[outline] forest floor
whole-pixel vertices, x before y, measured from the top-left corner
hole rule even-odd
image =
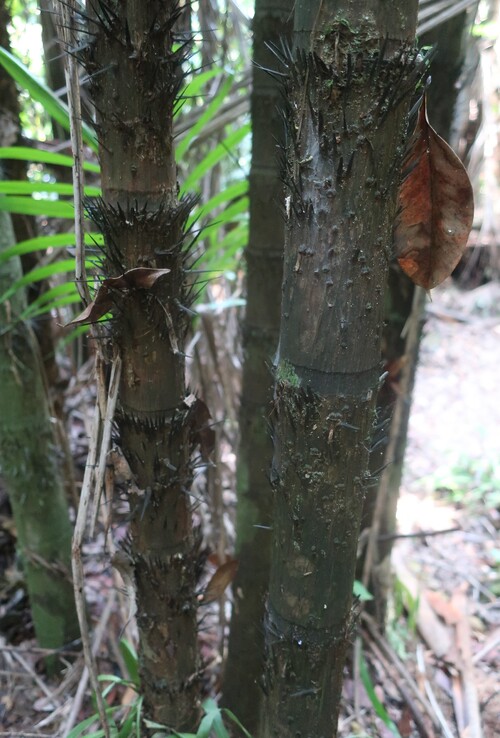
[[[353,641],[353,663],[368,663],[368,673],[361,666],[346,678],[340,730],[341,738],[423,738],[495,738],[500,724],[500,466],[500,403],[497,398],[500,360],[500,285],[491,283],[465,293],[450,285],[434,291],[428,314],[412,410],[404,480],[398,511],[399,538],[394,551],[395,586],[385,636],[378,633],[369,619],[364,618]],[[14,531],[0,487],[0,736],[67,738],[69,727],[92,713],[88,683],[81,657],[68,661],[62,682],[48,679],[41,668],[41,652],[36,649],[23,585],[13,559]],[[88,604],[95,619],[95,643],[100,672],[118,674],[126,669],[127,656],[117,646],[122,633],[134,637],[127,609],[104,551],[104,536],[102,532],[85,547]],[[213,632],[205,631],[201,642],[204,658],[216,664],[206,688],[216,693],[221,672],[220,640],[226,614],[213,613]],[[78,406],[84,392],[74,388],[69,400],[73,419],[73,447],[80,467],[83,462],[88,424],[87,410]],[[106,697],[109,704],[126,706],[134,693],[118,684]],[[94,722],[81,735],[98,728]]]

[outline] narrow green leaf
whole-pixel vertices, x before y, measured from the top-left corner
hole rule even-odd
[[[100,720],[99,715],[96,713],[84,720],[77,725],[67,734],[65,738],[79,738],[87,728],[91,726],[95,722]],[[123,708],[120,706],[116,706],[111,708],[106,708],[106,715],[108,716],[110,727],[116,730],[116,726],[112,716],[112,714]],[[86,735],[86,738],[99,738],[104,735],[104,731],[100,730]]]
[[[48,236],[40,236],[35,238],[22,241],[6,249],[0,255],[0,264],[15,256],[19,256],[37,251],[45,251],[50,248],[60,248],[66,246],[74,246],[76,242],[74,233],[69,232],[64,234],[55,234]],[[103,245],[103,235],[96,233],[87,233],[84,238],[85,244],[90,246]]]
[[[141,734],[142,711],[143,703],[143,696],[139,696],[137,701],[136,712],[136,738],[140,738]]]
[[[216,68],[213,68],[205,71],[196,73],[191,80],[186,86],[179,97],[180,100],[189,100],[199,96],[201,92],[207,83],[216,76],[220,74],[220,70]]]
[[[231,203],[225,210],[216,217],[215,225],[226,226],[230,224],[234,225],[235,222],[248,223],[249,197],[242,197],[236,201]],[[219,233],[212,231],[210,235],[210,241],[212,245],[219,240]],[[234,226],[229,232],[230,233],[234,230]],[[242,214],[247,217],[241,218]]]
[[[209,738],[211,730],[213,725],[214,719],[214,713],[207,713],[201,721],[196,734],[196,738]]]
[[[89,727],[95,722],[99,719],[99,715],[95,714],[84,720],[77,725],[67,734],[67,738],[79,738],[82,734],[84,730]]]
[[[15,282],[0,298],[0,305],[7,300],[19,289],[32,283],[46,279],[57,274],[62,274],[74,271],[75,267],[75,263],[74,259],[67,259],[54,262],[54,263],[33,269]],[[95,262],[91,260],[86,260],[86,266],[89,270],[95,266]]]
[[[213,729],[217,737],[218,738],[231,738],[226,728],[223,723],[221,715],[219,711],[215,717],[213,724]]]
[[[198,134],[209,121],[213,119],[219,109],[222,105],[232,86],[234,81],[234,76],[230,75],[227,79],[223,81],[216,95],[203,109],[202,113],[194,125],[191,126],[189,130],[176,147],[176,156],[179,163]]]
[[[81,335],[87,335],[89,330],[89,325],[80,325],[75,328],[71,331],[65,336],[59,339],[58,344],[62,349],[73,342],[77,338]]]
[[[73,203],[60,200],[50,200],[44,199],[36,200],[31,197],[1,195],[0,198],[0,211],[4,211],[12,213],[61,218],[74,219],[75,212]]]
[[[129,715],[127,716],[118,732],[118,738],[130,738],[133,734],[133,729],[135,726],[136,719],[135,710],[135,705],[132,705]]]
[[[353,584],[353,592],[354,596],[358,597],[360,601],[364,602],[367,601],[373,600],[373,596],[359,580],[355,580]]]
[[[246,179],[229,186],[218,193],[211,198],[205,203],[194,210],[188,221],[188,227],[210,213],[225,202],[230,202],[242,196],[248,192],[248,183]],[[217,223],[212,224],[215,226],[226,224],[226,208],[223,212],[217,215]]]
[[[65,155],[39,149],[27,147],[0,147],[0,159],[10,159],[41,163],[57,166],[73,167],[73,158]],[[100,173],[100,167],[96,164],[88,162],[83,162],[83,169],[90,172]]]
[[[32,310],[36,310],[41,307],[45,307],[56,299],[65,296],[78,294],[76,286],[73,281],[69,281],[49,289],[41,294],[31,303],[27,307],[20,316],[21,319],[29,318]]]
[[[68,107],[43,83],[34,76],[22,62],[4,48],[0,47],[0,63],[20,87],[28,92],[32,98],[40,103],[48,115],[55,120],[66,130],[70,131],[70,123]],[[94,132],[86,123],[82,121],[82,134],[83,140],[95,153],[98,149],[98,143]]]
[[[209,271],[216,271],[222,268],[224,270],[230,270],[236,268],[236,262],[234,258],[238,251],[246,246],[248,239],[248,227],[246,221],[232,230],[219,242],[215,241],[206,251],[202,257],[203,267]]]
[[[107,686],[117,684],[128,686],[131,684],[131,681],[117,675],[111,674],[103,674],[98,676],[98,681],[103,682],[109,683]]]
[[[375,712],[393,734],[398,738],[402,738],[394,722],[392,721],[385,708],[376,695],[373,683],[369,674],[367,665],[363,653],[360,654],[359,662],[360,676],[364,686]]]
[[[24,316],[24,313],[19,317],[25,319],[32,319],[63,307],[81,302],[80,294],[73,294],[59,299],[41,306],[35,310],[30,310],[27,316]]]
[[[222,712],[230,718],[239,728],[242,731],[246,738],[253,738],[251,734],[247,731],[239,720],[233,712],[227,708],[222,708]]]
[[[225,139],[215,146],[193,170],[187,177],[181,188],[181,195],[192,188],[195,189],[204,175],[211,169],[223,158],[228,155],[228,151],[233,151],[238,144],[250,133],[250,124],[246,124],[241,127],[232,131]]]
[[[125,663],[130,679],[136,686],[140,686],[140,680],[138,666],[138,656],[134,648],[130,642],[125,639],[120,639],[119,648]]]
[[[25,181],[10,180],[6,181],[0,181],[0,193],[8,195],[20,195],[44,193],[55,193],[64,196],[73,196],[74,190],[73,185],[68,183],[25,182]],[[97,197],[103,193],[99,187],[88,186],[84,188],[86,197]]]

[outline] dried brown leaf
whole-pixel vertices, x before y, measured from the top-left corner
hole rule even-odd
[[[403,180],[399,192],[399,209],[395,225],[394,236],[396,257],[402,269],[416,284],[428,289],[435,287],[451,274],[464,252],[472,225],[474,209],[472,186],[463,164],[449,146],[434,130],[428,122],[424,96],[417,123],[403,166]]]
[[[107,286],[103,283],[99,288],[93,301],[89,303],[85,309],[76,317],[67,324],[72,325],[97,322],[101,317],[111,310],[113,303],[113,299]]]
[[[220,598],[226,589],[233,580],[237,571],[239,563],[237,559],[232,559],[221,565],[216,571],[210,580],[203,595],[202,602],[203,604],[207,604]]]
[[[207,406],[204,401],[192,394],[185,398],[184,402],[189,408],[189,415],[193,436],[194,443],[199,444],[202,458],[206,461],[210,458],[215,446],[215,431],[210,426],[211,416]]]
[[[128,270],[118,277],[114,277],[103,280],[96,294],[94,299],[77,317],[70,321],[68,325],[76,324],[91,323],[97,322],[101,317],[111,310],[113,306],[112,290],[151,289],[159,278],[163,277],[171,271],[170,269],[156,269],[144,267],[139,267]]]
[[[425,594],[427,600],[436,614],[437,614],[445,621],[447,625],[455,625],[461,619],[461,614],[454,605],[452,601],[451,603],[443,594],[435,591],[427,590]]]

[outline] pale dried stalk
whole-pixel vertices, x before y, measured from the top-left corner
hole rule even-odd
[[[86,612],[84,588],[84,574],[82,556],[82,547],[85,531],[88,511],[95,489],[93,483],[94,482],[101,424],[101,415],[98,401],[96,402],[92,434],[90,441],[89,450],[80,499],[72,545],[72,567],[76,606],[80,629],[85,662],[89,673],[90,682],[95,693],[98,712],[106,738],[111,738],[106,713],[106,708],[99,684],[97,667],[91,644],[90,635]]]
[[[93,504],[91,516],[90,531],[89,531],[91,538],[94,534],[99,511],[99,505],[104,479],[106,469],[107,457],[110,445],[112,425],[116,407],[120,382],[122,362],[118,355],[112,366],[108,395],[106,403],[104,419],[102,431],[102,437],[100,445],[99,460],[95,477],[95,493],[93,496]]]
[[[68,735],[75,723],[81,707],[90,676],[90,672],[87,666],[85,666],[82,673],[77,691],[75,695],[69,716],[61,732],[61,738]],[[92,654],[95,657],[106,631],[107,625],[115,604],[116,592],[112,589],[108,598],[99,623],[95,631],[92,647]]]
[[[23,658],[19,652],[14,650],[12,653],[13,658],[17,661],[30,676],[44,694],[47,699],[54,705],[57,701],[53,692],[48,688],[44,682],[36,673],[29,663]]]
[[[429,681],[426,675],[424,654],[422,644],[417,644],[417,662],[419,670],[423,678],[424,685],[429,702],[440,725],[444,738],[454,738],[453,733],[449,726],[436,698]]]
[[[460,658],[457,665],[460,673],[462,690],[464,701],[466,724],[464,732],[471,738],[483,738],[483,733],[481,719],[481,710],[478,698],[474,666],[472,659],[471,644],[471,636],[469,622],[469,604],[465,594],[462,590],[454,595],[453,602],[462,615],[456,624],[456,643],[459,649]]]
[[[98,399],[96,404],[88,455],[72,545],[72,565],[76,604],[80,627],[85,661],[89,679],[96,696],[99,715],[106,738],[109,738],[109,727],[106,716],[105,705],[99,685],[97,668],[86,615],[84,589],[84,576],[82,556],[82,547],[89,510],[92,510],[92,531],[103,481],[112,428],[112,423],[117,401],[122,362],[120,357],[116,356],[112,364],[109,390],[105,402],[99,400],[99,396],[103,394],[102,377],[98,375]],[[104,403],[104,419],[101,408]],[[99,454],[99,464],[96,463]],[[98,360],[98,366],[102,363]]]
[[[73,158],[73,182],[74,192],[76,253],[75,260],[75,280],[79,294],[85,306],[91,301],[87,278],[85,264],[84,217],[83,201],[84,197],[84,177],[83,164],[84,160],[83,149],[80,86],[77,61],[71,53],[66,53],[65,58],[65,72],[70,120],[70,130]],[[60,15],[59,32],[67,50],[76,47],[76,42],[74,31],[75,25],[74,20],[76,12],[76,0],[57,0],[56,6]]]

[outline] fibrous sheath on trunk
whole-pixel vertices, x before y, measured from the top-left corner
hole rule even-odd
[[[266,689],[268,693],[262,732],[263,737],[328,738],[336,734],[343,668],[353,622],[352,593],[358,533],[380,369],[380,348],[384,297],[409,99],[421,72],[412,42],[416,16],[416,1],[397,13],[401,25],[388,21],[384,3],[298,3],[295,9],[295,50],[283,52],[282,61],[289,73],[286,117],[289,122],[284,174],[288,189],[283,295],[279,352],[276,358],[273,480],[276,504],[273,533],[273,555],[266,627],[267,653]]]

